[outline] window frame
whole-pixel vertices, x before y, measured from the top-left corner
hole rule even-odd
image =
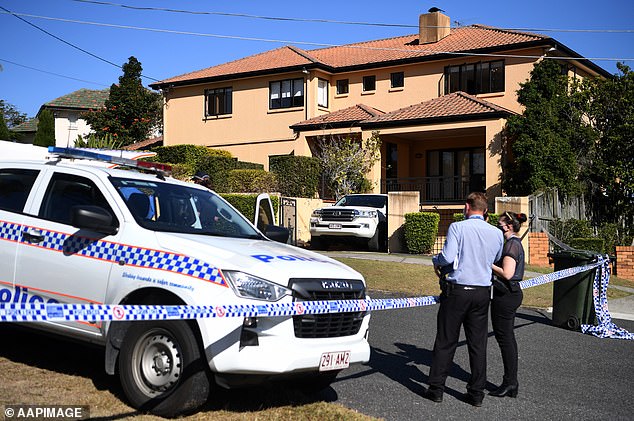
[[[390,73],[390,85],[391,89],[405,88],[404,87],[404,82],[405,78],[404,73],[403,71],[399,72],[396,72]],[[396,86],[395,82],[400,82],[400,84]]]
[[[481,62],[463,63],[459,65],[453,65],[445,66],[443,74],[445,81],[445,94],[462,91],[472,95],[495,93],[505,93],[505,60],[492,60],[494,61]]]
[[[349,79],[340,79],[336,81],[336,91],[337,95],[344,95],[349,94]]]
[[[269,82],[269,110],[273,110],[304,107],[305,91],[305,82],[303,78],[295,78],[293,79],[286,79]],[[278,98],[272,98],[273,94],[276,90],[279,96]],[[299,87],[302,95],[295,95]],[[288,84],[288,91],[284,91],[285,84]],[[288,93],[288,96],[284,96],[284,93]],[[279,106],[275,104],[279,102]]]
[[[363,76],[362,83],[362,88],[364,93],[367,92],[372,92],[376,91],[376,75],[366,75],[368,76]],[[372,85],[372,89],[367,89],[367,83],[371,83]]]
[[[317,105],[320,107],[324,108],[328,108],[329,104],[329,81],[325,79],[319,78],[318,79],[318,86]],[[322,88],[321,84],[323,83],[325,92],[326,93],[322,92]],[[321,103],[322,99],[325,100],[325,103]]]
[[[205,89],[205,110],[204,108],[205,117],[215,117],[223,115],[228,115],[232,114],[232,100],[233,90],[231,86],[227,87]],[[220,103],[214,99],[222,99],[222,107],[220,107]],[[215,100],[210,101],[210,97]],[[221,111],[220,108],[224,108]]]

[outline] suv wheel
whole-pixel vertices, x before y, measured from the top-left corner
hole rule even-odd
[[[206,402],[209,394],[210,385],[206,370],[206,366],[195,336],[188,324],[184,321],[165,321],[161,322],[132,322],[126,334],[120,351],[119,362],[119,372],[121,384],[126,395],[133,407],[166,417],[171,417],[196,409]]]

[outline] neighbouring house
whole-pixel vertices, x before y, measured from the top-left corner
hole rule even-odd
[[[369,175],[377,192],[402,191],[419,191],[421,207],[459,211],[467,192],[475,190],[486,191],[491,200],[502,194],[501,184],[502,130],[509,115],[522,112],[516,93],[520,83],[527,81],[534,64],[545,57],[560,57],[563,72],[576,77],[609,76],[608,72],[552,38],[543,35],[478,25],[450,28],[450,16],[436,12],[419,15],[419,33],[397,37],[311,50],[287,46],[167,79],[150,85],[164,94],[164,145],[191,143],[228,150],[240,160],[263,163],[267,169],[270,157],[284,154],[313,155],[318,137],[327,136],[350,136],[368,138],[373,131],[379,131],[382,144],[381,158]]]
[[[44,109],[48,110],[53,114],[55,122],[55,132],[56,146],[69,147],[74,146],[76,140],[79,135],[83,136],[89,134],[91,129],[85,120],[80,117],[83,112],[103,108],[105,103],[109,96],[109,89],[99,90],[80,89],[43,104],[38,112],[38,116]]]
[[[35,118],[31,118],[23,123],[22,123],[11,128],[10,131],[15,133],[19,135],[16,141],[18,143],[33,144],[35,136],[37,129],[38,120],[35,116]]]

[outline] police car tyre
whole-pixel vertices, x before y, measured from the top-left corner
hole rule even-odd
[[[193,411],[205,403],[209,395],[210,383],[196,338],[186,321],[165,321],[163,322],[137,322],[132,324],[127,332],[122,345],[119,360],[119,370],[120,380],[126,396],[133,407],[166,417],[172,417],[182,413]]]

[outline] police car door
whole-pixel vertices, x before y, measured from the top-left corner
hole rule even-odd
[[[85,304],[103,304],[112,264],[107,258],[108,252],[118,237],[90,230],[76,228],[70,223],[73,206],[98,206],[112,214],[115,225],[122,219],[112,197],[100,178],[91,176],[80,169],[73,169],[53,167],[47,173],[46,188],[38,195],[24,221],[26,228],[22,231],[16,259],[16,290],[20,287],[21,301],[34,299],[38,301]],[[74,335],[92,336],[101,334],[101,323],[77,322],[47,323],[46,327]]]
[[[36,167],[21,164],[10,163],[0,166],[0,296],[0,303],[19,302],[20,295],[15,292],[14,284],[15,262],[19,238],[24,219],[23,212],[39,171]]]

